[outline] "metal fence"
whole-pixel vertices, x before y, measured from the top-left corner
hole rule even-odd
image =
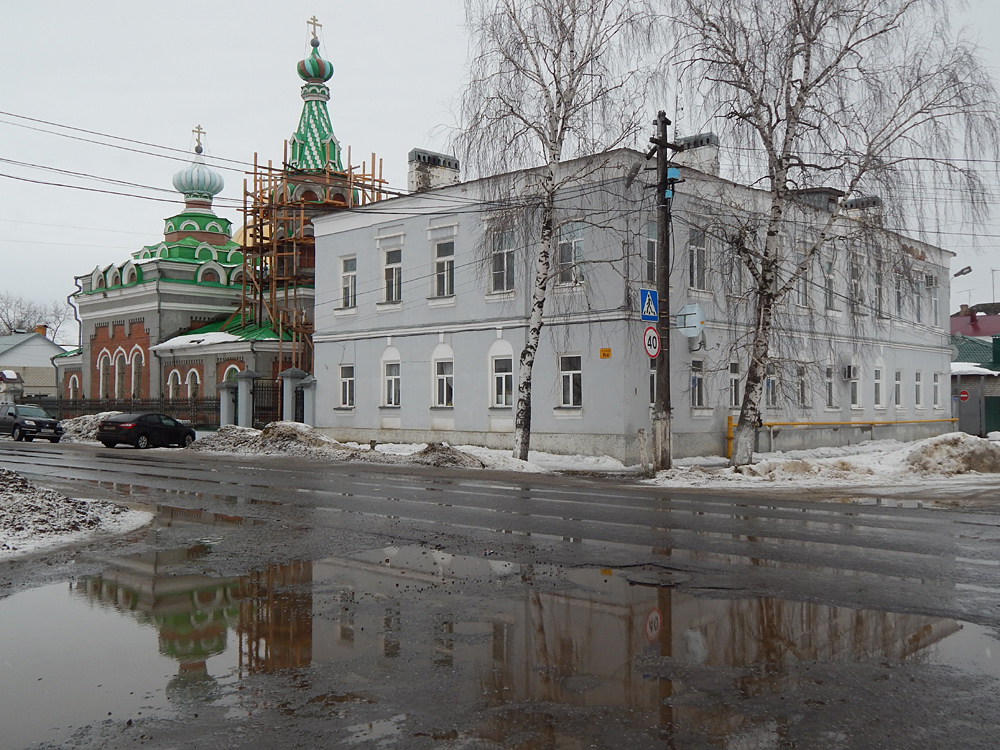
[[[57,419],[65,419],[108,411],[164,413],[190,423],[195,427],[214,428],[219,427],[220,409],[220,398],[178,399],[85,399],[35,398],[29,402],[37,404]]]

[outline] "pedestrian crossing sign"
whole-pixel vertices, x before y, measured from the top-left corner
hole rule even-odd
[[[640,304],[641,320],[655,322],[659,321],[658,290],[640,288]]]

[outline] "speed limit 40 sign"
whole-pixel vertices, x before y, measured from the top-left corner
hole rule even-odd
[[[660,336],[656,327],[652,326],[646,326],[643,336],[643,342],[646,353],[651,358],[655,358],[659,355],[661,345]]]

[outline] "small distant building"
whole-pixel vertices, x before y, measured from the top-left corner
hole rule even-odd
[[[991,341],[956,334],[951,339],[954,355],[951,370],[952,397],[959,430],[982,437],[991,432],[1000,431],[1000,335],[993,337]]]
[[[53,357],[64,353],[64,349],[39,332],[35,331],[0,336],[0,370],[5,374],[0,380],[0,402],[10,403],[31,397],[52,397],[57,394],[56,375],[52,363]]]

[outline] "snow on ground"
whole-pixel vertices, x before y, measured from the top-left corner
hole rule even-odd
[[[96,414],[61,420],[61,424],[64,430],[63,441],[68,442],[83,442],[96,441],[96,435],[99,422],[112,416],[122,413],[118,411],[107,411]]]
[[[0,561],[55,547],[82,541],[101,533],[127,533],[148,523],[153,516],[149,513],[133,510],[109,502],[71,499],[51,490],[40,488],[15,472],[0,467]]]

